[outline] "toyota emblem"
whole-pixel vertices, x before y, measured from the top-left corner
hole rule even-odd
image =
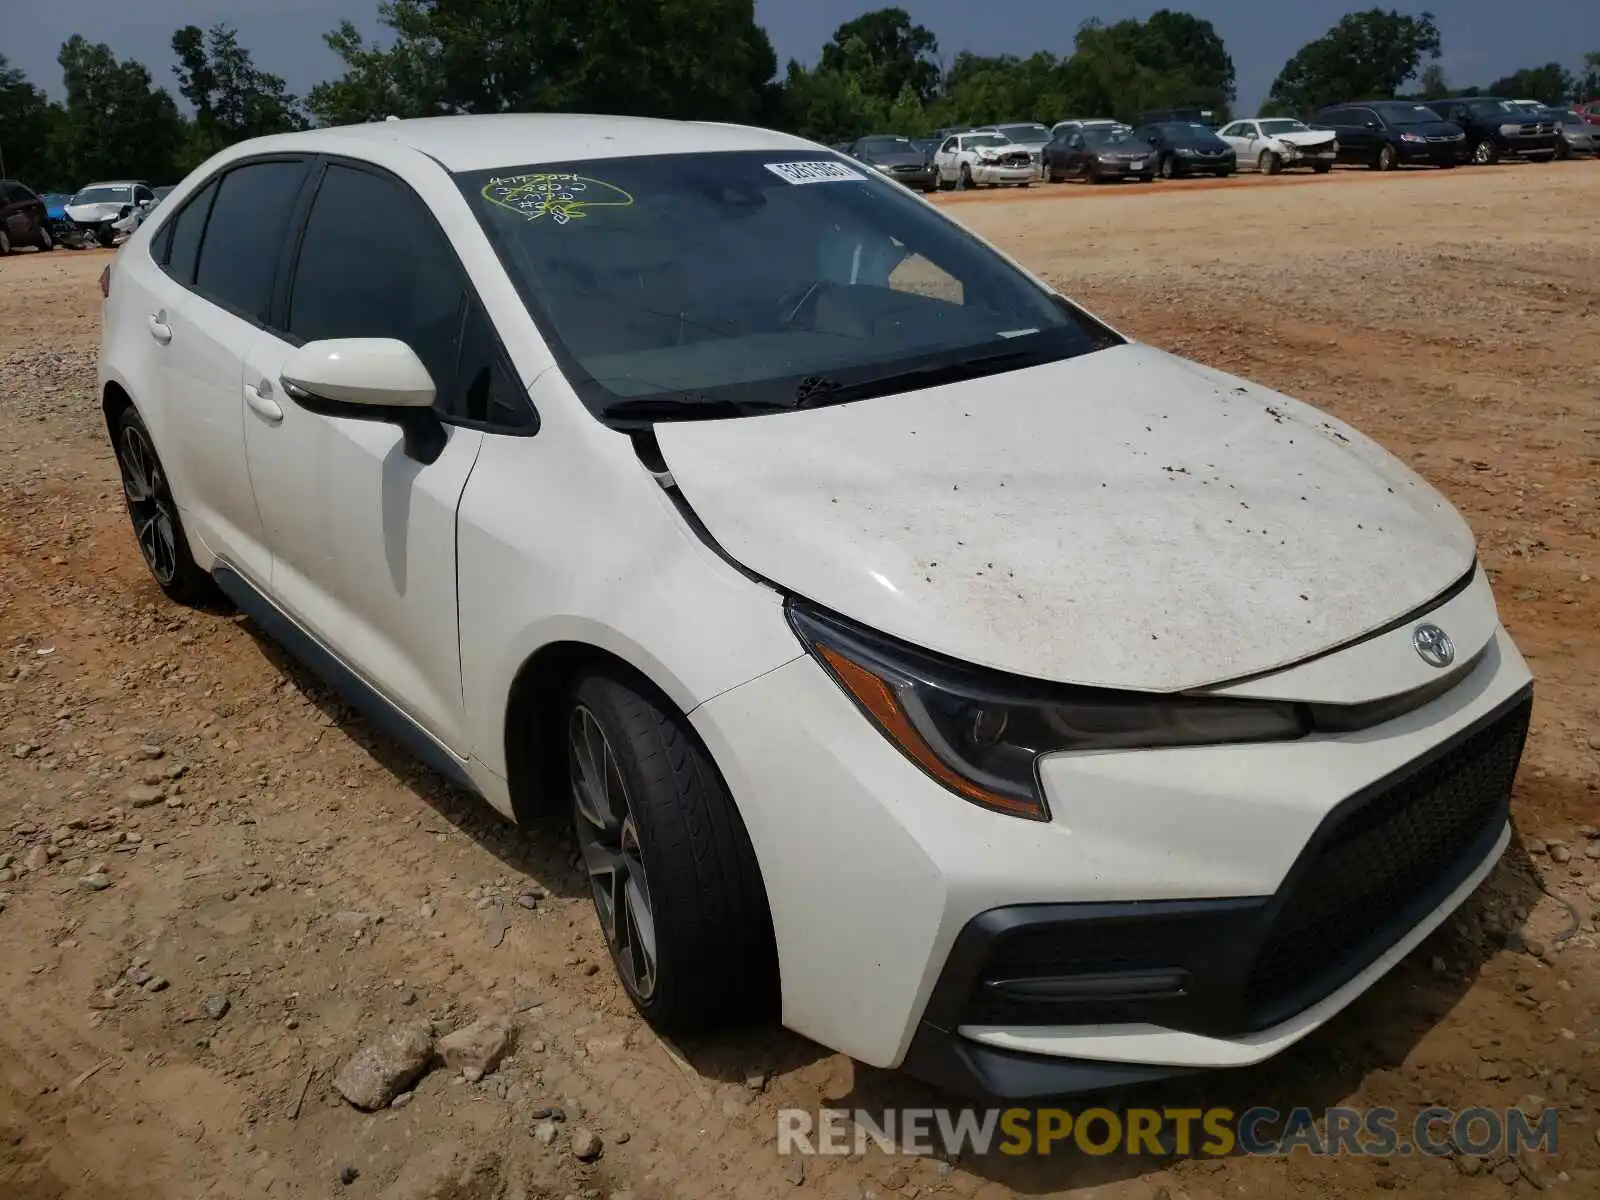
[[[1443,629],[1431,623],[1426,623],[1416,627],[1413,633],[1412,642],[1417,654],[1430,666],[1441,669],[1450,665],[1454,658],[1454,648],[1451,639]]]

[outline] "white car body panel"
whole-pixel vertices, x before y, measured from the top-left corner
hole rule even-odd
[[[1473,567],[1473,536],[1439,494],[1369,440],[1304,404],[1136,344],[996,377],[791,414],[655,426],[666,471],[583,406],[447,170],[673,151],[820,148],[786,135],[733,126],[594,117],[507,115],[351,126],[246,142],[219,154],[178,187],[160,211],[170,216],[220,166],[275,151],[347,154],[399,175],[422,199],[450,240],[540,417],[532,437],[453,426],[441,457],[425,466],[406,456],[394,426],[313,415],[275,386],[292,346],[175,284],[148,254],[166,215],[137,229],[114,259],[99,382],[126,391],[152,431],[199,565],[228,568],[420,731],[502,813],[521,815],[511,780],[524,732],[507,726],[517,676],[538,654],[571,643],[606,651],[641,674],[687,717],[725,779],[754,845],[776,935],[785,1025],[877,1067],[901,1064],[957,936],[977,915],[1012,904],[1258,897],[1274,893],[1329,813],[1518,697],[1530,681],[1481,571],[1429,614],[1457,641],[1454,677],[1424,665],[1409,645],[1415,622],[1394,623],[1452,587]],[[785,590],[821,603],[877,631],[974,664],[1042,679],[1158,692],[1208,688],[1235,697],[1357,705],[1453,678],[1448,690],[1378,726],[1281,742],[1046,755],[1036,767],[1050,820],[1024,821],[969,804],[911,763],[802,646],[784,617]],[[1276,1028],[1243,1038],[1200,1038],[1154,1027],[963,1026],[967,1042],[1100,1061],[1220,1067],[1258,1060],[1305,1034],[1377,977],[1467,894],[1500,847],[1429,916],[1355,979]]]
[[[1060,682],[1164,692],[1200,688],[1291,664],[1367,633],[1443,592],[1472,566],[1472,533],[1434,489],[1366,438],[1297,401],[1220,374],[1197,376],[1189,364],[1150,347],[1130,345],[1011,374],[794,414],[663,426],[658,434],[667,462],[696,512],[727,551],[757,573],[867,626],[966,662]]]
[[[810,658],[793,662],[706,704],[691,716],[740,802],[761,865],[778,941],[785,1025],[875,1066],[898,1066],[956,935],[978,913],[1007,905],[1271,895],[1320,820],[1341,801],[1484,716],[1528,684],[1529,670],[1503,631],[1461,684],[1432,702],[1384,725],[1341,736],[1279,743],[1053,755],[1040,764],[1054,819],[1047,824],[997,819],[933,782],[872,727],[826,673]],[[1234,1050],[1218,1051],[1211,1065],[1232,1066]]]
[[[1336,134],[1332,131],[1311,129],[1265,134],[1256,120],[1233,122],[1218,134],[1234,149],[1241,167],[1258,168],[1263,154],[1268,151],[1277,154],[1285,167],[1308,163],[1333,164],[1337,146]]]

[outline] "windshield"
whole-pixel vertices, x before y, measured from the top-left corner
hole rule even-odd
[[[1373,106],[1378,115],[1389,125],[1396,126],[1431,124],[1439,122],[1440,118],[1437,112],[1423,105],[1408,105]]]
[[[1309,127],[1303,122],[1292,119],[1268,119],[1259,121],[1259,126],[1263,135],[1272,136],[1287,133],[1309,131]]]
[[[1026,144],[1044,144],[1051,140],[1050,130],[1041,124],[1027,124],[1025,125],[1007,125],[998,127],[1000,132],[1015,142]]]
[[[1509,114],[1520,116],[1525,115],[1525,110],[1520,106],[1512,102],[1507,101],[1478,99],[1467,101],[1466,106],[1470,112],[1477,116],[1484,117],[1493,117]]]
[[[884,136],[864,139],[861,145],[862,153],[901,153],[914,152],[915,147],[909,138],[901,136]]]
[[[1175,144],[1190,145],[1210,145],[1216,138],[1214,131],[1203,125],[1184,122],[1160,123],[1157,127],[1167,139]]]
[[[987,147],[1007,145],[1011,144],[1010,140],[1002,134],[994,133],[966,135],[962,140],[965,147]]]
[[[1107,149],[1130,145],[1135,141],[1131,130],[1115,127],[1096,127],[1082,129],[1082,135],[1086,143],[1097,148]]]
[[[901,373],[951,367],[976,358],[1005,355],[1011,367],[1053,361],[1116,343],[1116,336],[1055,298],[958,226],[900,188],[845,161],[780,150],[633,157],[500,168],[455,177],[572,385],[601,416],[625,402],[650,401],[660,408],[705,408],[712,402],[746,411],[796,406],[818,391],[859,388]],[[899,388],[887,382],[876,394],[922,386],[912,381]]]
[[[75,194],[73,198],[73,204],[98,204],[131,202],[133,189],[129,186],[91,186]]]

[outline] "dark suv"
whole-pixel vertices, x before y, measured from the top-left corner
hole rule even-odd
[[[14,248],[25,245],[34,246],[43,251],[54,250],[54,241],[50,232],[46,206],[37,194],[21,183],[9,180],[0,180],[0,256],[9,255]]]
[[[1336,131],[1339,149],[1336,161],[1388,171],[1405,164],[1428,164],[1450,168],[1467,160],[1467,140],[1462,128],[1442,118],[1425,104],[1403,101],[1376,101],[1335,106],[1321,110],[1309,123]]]
[[[1535,161],[1551,161],[1560,149],[1560,127],[1552,116],[1533,113],[1509,101],[1487,97],[1472,97],[1428,102],[1428,106],[1442,118],[1455,123],[1465,131],[1472,162],[1484,165],[1493,164],[1507,154]]]

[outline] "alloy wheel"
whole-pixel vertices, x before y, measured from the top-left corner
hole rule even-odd
[[[657,947],[652,903],[637,825],[617,757],[602,726],[586,705],[574,705],[569,721],[567,750],[578,836],[597,914],[624,984],[639,1001],[648,1002],[655,993],[657,982]]]
[[[1478,142],[1473,151],[1473,162],[1479,165],[1487,165],[1492,162],[1493,152],[1491,144],[1486,140]]]
[[[162,468],[144,430],[135,423],[123,427],[117,455],[127,506],[142,556],[158,582],[165,587],[173,583],[178,569],[176,522],[174,506]]]

